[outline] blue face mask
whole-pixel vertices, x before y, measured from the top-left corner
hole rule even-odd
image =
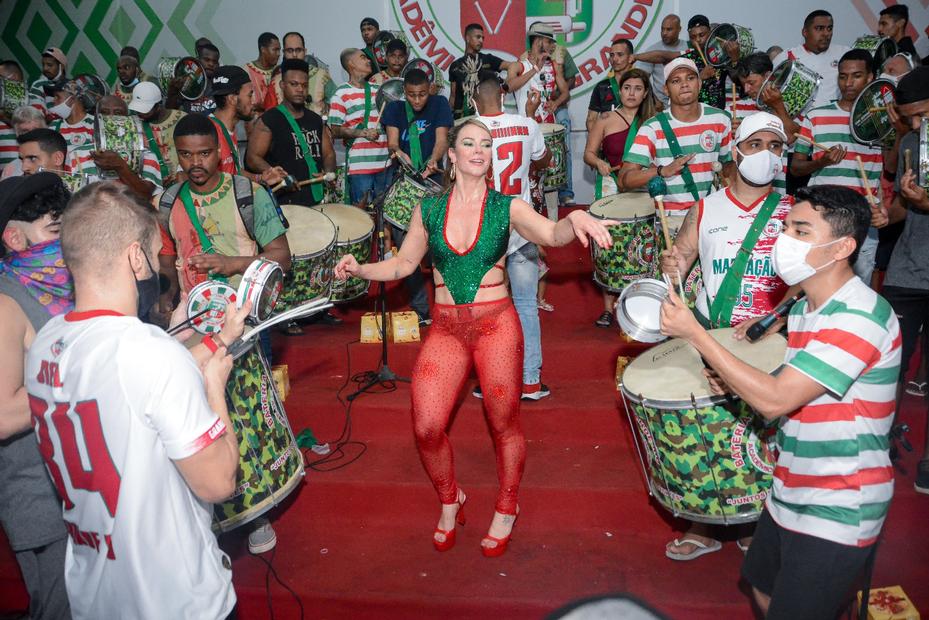
[[[131,88],[138,84],[139,82],[138,76],[131,81],[131,82],[127,83],[123,83],[123,86],[127,88]]]

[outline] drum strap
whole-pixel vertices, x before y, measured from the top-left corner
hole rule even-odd
[[[662,112],[656,115],[661,126],[672,155],[675,159],[683,156],[683,151],[670,124],[668,112]],[[693,176],[687,164],[685,164],[681,170],[680,175],[684,181],[686,187],[693,197],[695,201],[699,201],[700,199]]]
[[[637,115],[630,126],[624,146],[623,155],[623,160],[629,151],[635,139],[640,125],[638,115]],[[595,187],[595,199],[598,200],[602,198],[602,183],[603,177],[597,172],[597,181]],[[618,193],[619,187],[618,176],[614,171],[611,175],[616,187]],[[611,86],[615,84],[615,80],[611,79]]]
[[[748,231],[737,253],[720,285],[719,289],[709,308],[710,318],[713,327],[730,327],[731,318],[735,305],[739,302],[742,296],[742,282],[747,266],[760,234],[767,224],[782,198],[779,193],[772,191],[767,197]]]
[[[317,175],[318,171],[315,160],[312,156],[304,135],[301,129],[297,124],[295,119],[283,103],[276,108],[284,117],[287,121],[299,144],[311,178]],[[310,186],[313,198],[318,204],[323,198],[323,188],[321,183],[314,183]]]
[[[414,118],[414,112],[409,102],[404,102],[408,124],[408,132],[410,147],[410,155],[413,167],[417,172],[421,171],[423,164],[422,150],[420,138],[420,132],[419,127]]]
[[[199,218],[193,203],[188,184],[185,181],[180,188],[179,195],[184,206],[186,213],[198,236],[203,253],[214,253],[213,244],[205,232]],[[219,274],[212,274],[213,279],[225,282],[227,279],[223,276]]]
[[[162,180],[167,179],[170,175],[170,171],[162,154],[161,149],[156,140],[150,122],[146,121],[142,121],[143,130],[144,130],[148,144],[149,149],[155,156],[158,161],[161,170]]]
[[[609,78],[609,84],[617,106],[621,106],[621,102],[619,89],[617,81],[615,75]]]
[[[240,162],[238,149],[236,143],[233,139],[222,121],[213,114],[210,114],[209,117],[220,130],[232,154],[235,168],[235,174],[240,174]]]

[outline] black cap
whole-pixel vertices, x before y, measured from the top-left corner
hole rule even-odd
[[[699,14],[691,17],[686,28],[690,30],[696,27],[703,26],[709,28],[710,23],[707,17],[703,15]]]
[[[366,17],[361,20],[360,27],[363,27],[369,25],[373,26],[379,30],[380,29],[379,24],[374,18],[370,17]]]
[[[895,93],[895,100],[897,105],[904,105],[925,100],[929,100],[929,66],[922,66],[914,69],[902,77],[898,83]]]
[[[28,199],[40,192],[62,183],[61,179],[56,174],[49,172],[40,172],[25,176],[14,176],[0,181],[0,233],[4,229],[19,206]]]
[[[214,71],[211,83],[212,85],[212,91],[214,95],[222,95],[237,94],[242,86],[249,83],[250,79],[246,71],[240,67],[233,65],[224,65],[219,67]]]

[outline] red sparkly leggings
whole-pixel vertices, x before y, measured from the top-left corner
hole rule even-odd
[[[417,447],[424,466],[443,504],[456,503],[458,494],[452,450],[447,433],[450,418],[473,363],[482,389],[485,414],[493,439],[500,487],[495,510],[503,514],[516,514],[518,488],[525,464],[525,440],[519,421],[523,352],[521,324],[510,298],[497,301],[458,305],[433,305],[433,322],[413,370],[412,386],[413,425]]]

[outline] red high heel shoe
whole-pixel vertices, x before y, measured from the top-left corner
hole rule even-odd
[[[454,527],[450,530],[442,530],[436,527],[433,537],[433,543],[437,551],[444,552],[449,550],[455,545],[456,539],[456,528]],[[455,521],[458,525],[465,525],[466,521],[463,508],[467,498],[460,490],[458,503],[459,508],[456,514]],[[436,534],[441,534],[445,536],[445,541],[440,541],[435,538]]]
[[[506,551],[508,544],[512,538],[512,531],[515,526],[516,520],[519,515],[519,507],[517,506],[516,512],[511,530],[507,536],[500,538],[492,536],[488,533],[482,540],[481,547],[482,554],[486,557],[498,557],[503,555]],[[484,541],[488,541],[496,543],[492,548],[484,545]]]

